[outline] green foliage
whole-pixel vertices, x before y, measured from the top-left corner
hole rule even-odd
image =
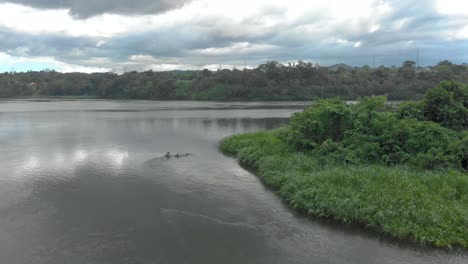
[[[464,129],[468,128],[468,86],[463,84],[450,81],[444,81],[437,87],[428,91],[422,103],[422,112],[426,120],[437,122],[447,127],[455,129]]]
[[[399,118],[414,118],[419,120],[423,120],[425,119],[422,111],[422,107],[421,102],[417,101],[419,102],[403,102],[398,105],[397,113]]]
[[[449,81],[444,81],[434,88],[429,90],[422,101],[418,102],[404,102],[399,105],[397,112],[399,118],[414,118],[420,120],[432,121],[440,124],[446,127],[457,130],[462,130],[468,128],[468,86],[460,83]]]
[[[424,164],[414,161],[418,154],[441,156],[445,158],[444,162],[434,163],[433,166],[444,167],[449,167],[454,157],[448,155],[448,145],[457,139],[456,134],[448,129],[444,128],[437,124],[430,122],[420,122],[414,119],[398,119],[394,114],[382,114],[371,123],[370,123],[364,134],[359,131],[354,131],[356,134],[349,133],[349,137],[342,141],[344,145],[353,151],[355,162],[378,161],[387,165],[395,164],[408,163],[425,168]],[[371,145],[371,149],[366,151]]]
[[[287,140],[297,146],[303,149],[313,149],[326,140],[338,141],[342,140],[347,130],[351,128],[350,111],[350,107],[343,101],[335,99],[330,99],[326,100],[321,100],[301,113],[297,113],[293,115],[290,125],[290,134]]]
[[[355,105],[348,106],[352,113],[350,117],[352,124],[353,129],[362,133],[367,133],[371,128],[372,123],[374,122],[377,117],[379,117],[379,112],[383,110],[386,102],[386,97],[380,96],[378,97],[367,97],[358,99],[358,103]]]
[[[196,99],[201,100],[225,100],[226,98],[226,88],[224,85],[220,84],[212,87],[207,90],[197,94],[196,97]]]
[[[190,95],[190,89],[191,81],[189,80],[177,80],[175,83],[176,89],[175,93],[176,97],[181,99],[188,98]]]
[[[355,99],[361,97],[375,95],[385,95],[392,100],[420,99],[428,89],[435,86],[441,81],[449,79],[468,84],[468,65],[456,65],[445,60],[433,67],[415,67],[415,62],[405,61],[401,67],[387,67],[371,68],[367,66],[361,67],[353,67],[342,64],[326,67],[302,61],[293,62],[286,65],[274,61],[270,61],[255,68],[211,71],[206,69],[201,71],[137,72],[128,72],[120,75],[112,73],[60,73],[53,71],[0,73],[0,97],[37,96],[95,96],[101,98],[122,98],[160,100],[164,99],[241,100],[310,100],[316,98],[332,98]]]
[[[343,165],[332,160],[323,160],[316,156],[293,150],[281,139],[287,131],[264,132],[234,136],[226,139],[219,145],[222,150],[238,157],[241,163],[254,169],[264,182],[275,190],[293,207],[311,216],[333,219],[344,223],[361,225],[370,229],[399,238],[412,240],[423,244],[428,243],[440,246],[460,245],[468,248],[468,206],[468,177],[457,170],[441,171],[423,171],[404,166],[389,167],[380,165]],[[320,145],[323,151],[339,152],[340,144],[327,139]]]
[[[459,140],[452,143],[449,148],[451,149],[452,154],[456,156],[459,163],[460,167],[466,170],[468,170],[468,132],[465,131],[463,137]]]
[[[396,112],[390,111],[385,111],[385,98],[381,97],[361,98],[356,105],[348,105],[341,101],[333,99],[322,100],[307,109],[303,112],[294,114],[288,128],[288,132],[281,135],[283,140],[303,151],[309,151],[318,157],[325,157],[350,164],[377,163],[389,165],[406,163],[418,167],[426,169],[462,167],[464,156],[453,151],[450,145],[459,139],[459,135],[455,132],[436,123],[427,121],[422,121],[412,118],[400,118],[410,112],[409,116],[413,116],[414,111],[405,106]]]

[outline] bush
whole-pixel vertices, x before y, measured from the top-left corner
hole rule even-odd
[[[449,81],[444,81],[434,88],[429,90],[422,101],[418,102],[405,102],[400,104],[397,111],[399,118],[414,118],[420,120],[432,121],[440,124],[446,127],[457,130],[462,130],[468,128],[468,86],[460,83]]]
[[[428,91],[421,105],[422,112],[426,120],[439,123],[446,127],[459,130],[468,128],[468,87],[463,84],[450,81],[444,81],[437,87]]]
[[[283,130],[280,137],[293,146],[303,151],[309,151],[317,158],[326,156],[327,158],[353,164],[368,163],[380,163],[391,165],[405,163],[426,169],[460,167],[465,156],[450,150],[449,146],[460,138],[456,132],[433,122],[423,121],[413,118],[401,118],[403,109],[410,110],[408,105],[395,112],[385,110],[385,97],[374,97],[372,98],[364,98],[354,105],[349,105],[337,99],[320,101],[303,112],[294,115],[288,128]],[[418,112],[415,106],[411,111],[413,115]],[[419,104],[413,103],[410,108]]]
[[[398,118],[402,119],[403,118],[413,118],[419,120],[424,120],[425,118],[422,111],[422,107],[421,102],[403,102],[398,105],[397,114]]]
[[[465,132],[463,138],[457,141],[452,143],[450,146],[450,148],[453,154],[457,157],[455,160],[458,161],[458,165],[465,170],[468,170],[468,132]]]
[[[321,144],[326,140],[338,141],[342,140],[347,130],[351,128],[352,123],[351,118],[351,109],[345,102],[335,99],[330,99],[326,100],[321,100],[301,113],[297,113],[293,115],[289,126],[290,130],[287,141],[296,146],[302,149],[313,149]]]

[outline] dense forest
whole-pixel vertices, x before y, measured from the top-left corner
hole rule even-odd
[[[283,65],[273,60],[252,69],[234,70],[223,69],[216,71],[210,71],[206,69],[201,71],[139,72],[134,71],[121,74],[109,73],[62,73],[48,70],[36,72],[27,72],[21,73],[13,72],[0,74],[0,97],[6,98],[17,97],[80,96],[103,98],[129,99],[170,100],[307,100],[315,98],[339,97],[343,99],[354,99],[365,96],[376,95],[386,95],[389,100],[420,99],[428,89],[447,79],[468,83],[468,64],[457,65],[447,61],[443,61],[434,66],[426,67],[417,67],[414,61],[406,61],[399,67],[353,67],[342,64],[325,67],[302,61]]]

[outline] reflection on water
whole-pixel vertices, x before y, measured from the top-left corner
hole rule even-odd
[[[291,113],[299,110],[305,104],[253,103],[147,102],[89,101],[16,102],[2,101],[0,107],[0,260],[8,264],[25,263],[238,263],[466,263],[466,252],[447,252],[398,244],[361,231],[310,220],[296,214],[286,206],[254,176],[240,167],[235,161],[218,153],[217,144],[223,137],[237,133],[271,129],[286,123]],[[188,157],[167,159],[162,157],[168,151],[172,153],[192,153]]]

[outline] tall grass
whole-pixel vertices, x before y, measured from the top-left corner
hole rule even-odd
[[[237,135],[223,140],[219,148],[225,153],[236,156],[242,164],[255,170],[259,177],[268,185],[275,190],[293,207],[312,216],[330,219],[349,224],[357,224],[402,239],[407,239],[424,244],[431,244],[442,247],[459,245],[468,248],[468,177],[458,170],[427,171],[405,166],[363,165],[345,165],[329,159],[311,156],[293,149],[278,137],[278,131]]]

